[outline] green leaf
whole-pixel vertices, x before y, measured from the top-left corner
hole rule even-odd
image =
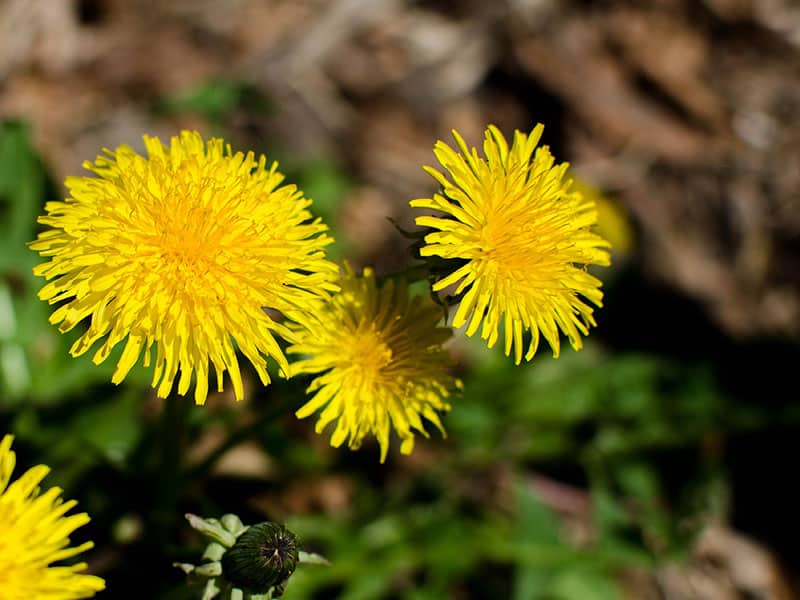
[[[105,401],[83,409],[73,421],[70,430],[77,433],[80,437],[96,449],[105,459],[114,464],[122,466],[140,440],[142,431],[138,416],[140,401],[135,389],[128,389]]]
[[[578,569],[569,569],[561,572],[554,578],[549,597],[558,600],[620,600],[621,596],[616,582],[613,577],[605,573]]]
[[[0,125],[0,217],[0,273],[17,273],[30,280],[29,268],[36,262],[35,254],[26,248],[26,243],[33,238],[36,219],[44,199],[46,178],[44,169],[30,142],[29,128],[25,123],[17,121],[2,121]]]
[[[558,518],[555,513],[542,503],[531,489],[526,484],[519,484],[518,499],[517,519],[514,525],[514,534],[515,538],[531,542],[551,543],[557,545],[562,543]]]

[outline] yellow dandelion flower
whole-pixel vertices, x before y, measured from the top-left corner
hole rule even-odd
[[[337,448],[347,439],[350,449],[357,449],[367,435],[374,435],[379,442],[382,463],[386,457],[392,427],[402,440],[401,452],[408,455],[413,449],[415,431],[427,437],[421,416],[431,422],[445,435],[438,413],[449,411],[448,397],[461,383],[446,372],[451,360],[442,345],[452,334],[449,328],[436,325],[441,319],[441,309],[419,297],[411,298],[404,282],[387,281],[379,287],[371,270],[366,268],[360,278],[347,267],[340,283],[341,291],[301,328],[297,327],[297,341],[287,352],[305,355],[292,365],[292,373],[318,374],[306,391],[315,396],[295,414],[302,419],[324,407],[315,428],[318,434],[332,421],[338,419],[330,443]]]
[[[51,260],[37,266],[33,272],[49,280],[38,296],[52,304],[65,301],[49,318],[65,333],[90,316],[88,329],[69,350],[74,357],[84,354],[98,339],[105,338],[92,360],[101,364],[117,344],[128,338],[111,381],[120,384],[144,351],[144,366],[149,367],[151,346],[157,345],[153,379],[159,397],[167,397],[179,370],[178,393],[185,396],[195,372],[195,401],[202,405],[207,397],[210,361],[216,371],[218,388],[221,392],[223,372],[228,371],[237,400],[244,396],[236,348],[253,364],[263,383],[269,384],[266,357],[274,358],[284,374],[289,365],[274,336],[287,330],[264,310],[305,311],[321,297],[336,289],[337,266],[325,259],[324,247],[333,240],[323,233],[327,228],[307,210],[311,203],[294,185],[282,185],[276,162],[267,168],[264,155],[235,153],[218,138],[205,143],[197,132],[184,131],[166,147],[156,138],[144,137],[147,158],[124,145],[82,165],[98,177],[68,177],[65,183],[71,194],[64,202],[48,202],[38,222],[51,227],[29,246]]]
[[[51,488],[41,495],[39,485],[50,469],[43,465],[33,467],[12,483],[11,478],[17,458],[11,448],[13,437],[6,434],[0,442],[0,597],[4,600],[66,600],[91,597],[106,587],[102,578],[81,573],[88,565],[81,563],[65,566],[52,566],[57,562],[71,558],[91,548],[93,544],[89,542],[69,548],[69,535],[90,520],[86,513],[64,516],[76,505],[75,501],[62,501],[60,488]]]
[[[594,326],[593,308],[584,300],[601,307],[601,282],[587,272],[585,265],[609,265],[608,243],[592,231],[597,215],[594,203],[570,189],[571,180],[565,180],[568,162],[556,166],[547,146],[536,148],[544,127],[538,124],[529,136],[516,130],[511,148],[498,128],[490,125],[484,134],[484,158],[479,156],[476,148],[469,149],[460,135],[453,130],[460,154],[441,141],[435,145],[434,153],[451,178],[430,167],[424,168],[442,185],[442,193],[429,198],[412,200],[411,206],[441,212],[445,216],[420,216],[415,219],[418,225],[438,230],[426,235],[420,254],[458,260],[458,267],[432,286],[435,292],[456,284],[455,295],[464,294],[453,320],[453,327],[466,326],[466,335],[473,336],[482,322],[481,336],[492,348],[499,336],[499,327],[503,324],[506,356],[514,349],[515,363],[520,364],[523,351],[523,331],[530,331],[531,337],[525,359],[530,360],[536,352],[541,332],[557,357],[560,349],[559,328],[577,351],[582,345],[581,335],[587,335],[589,326]]]

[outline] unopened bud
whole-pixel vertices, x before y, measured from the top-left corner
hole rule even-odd
[[[221,560],[222,564],[223,576],[236,587],[248,592],[257,594],[266,593],[272,588],[281,586],[294,572],[299,558],[297,536],[281,525],[270,522],[263,522],[250,527],[237,538],[235,544],[225,552]]]

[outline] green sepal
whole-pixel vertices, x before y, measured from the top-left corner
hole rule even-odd
[[[203,591],[203,594],[201,600],[211,600],[217,596],[218,596],[221,591],[219,587],[216,584],[216,580],[212,579],[207,582],[207,583]]]
[[[226,547],[232,547],[236,541],[236,537],[230,532],[225,529],[220,521],[212,518],[208,519],[204,519],[188,512],[185,516],[191,526],[208,538],[221,544]]]
[[[237,515],[228,513],[224,515],[221,519],[222,526],[228,531],[237,537],[247,529]]]
[[[215,561],[213,562],[205,563],[198,566],[194,568],[194,574],[199,576],[212,578],[218,576],[222,574],[222,567],[219,561]]]
[[[221,544],[217,542],[210,542],[207,546],[201,558],[212,561],[220,561],[226,550],[226,547]]]
[[[319,564],[330,565],[329,561],[324,557],[318,554],[314,553],[309,553],[301,550],[298,554],[298,563],[315,564]]]
[[[186,575],[193,573],[195,569],[194,565],[187,563],[173,562],[173,566],[182,570]]]

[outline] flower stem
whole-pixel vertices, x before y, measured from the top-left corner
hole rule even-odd
[[[430,277],[430,271],[428,265],[423,262],[408,267],[400,271],[392,273],[388,273],[377,278],[379,282],[389,279],[403,279],[407,282],[412,282],[426,280]]]
[[[157,511],[156,518],[159,524],[167,527],[178,520],[182,513],[178,509],[180,494],[183,487],[184,473],[181,459],[185,445],[189,411],[191,407],[191,400],[171,393],[165,401],[162,417],[161,438],[161,459],[159,473],[159,485]]]

